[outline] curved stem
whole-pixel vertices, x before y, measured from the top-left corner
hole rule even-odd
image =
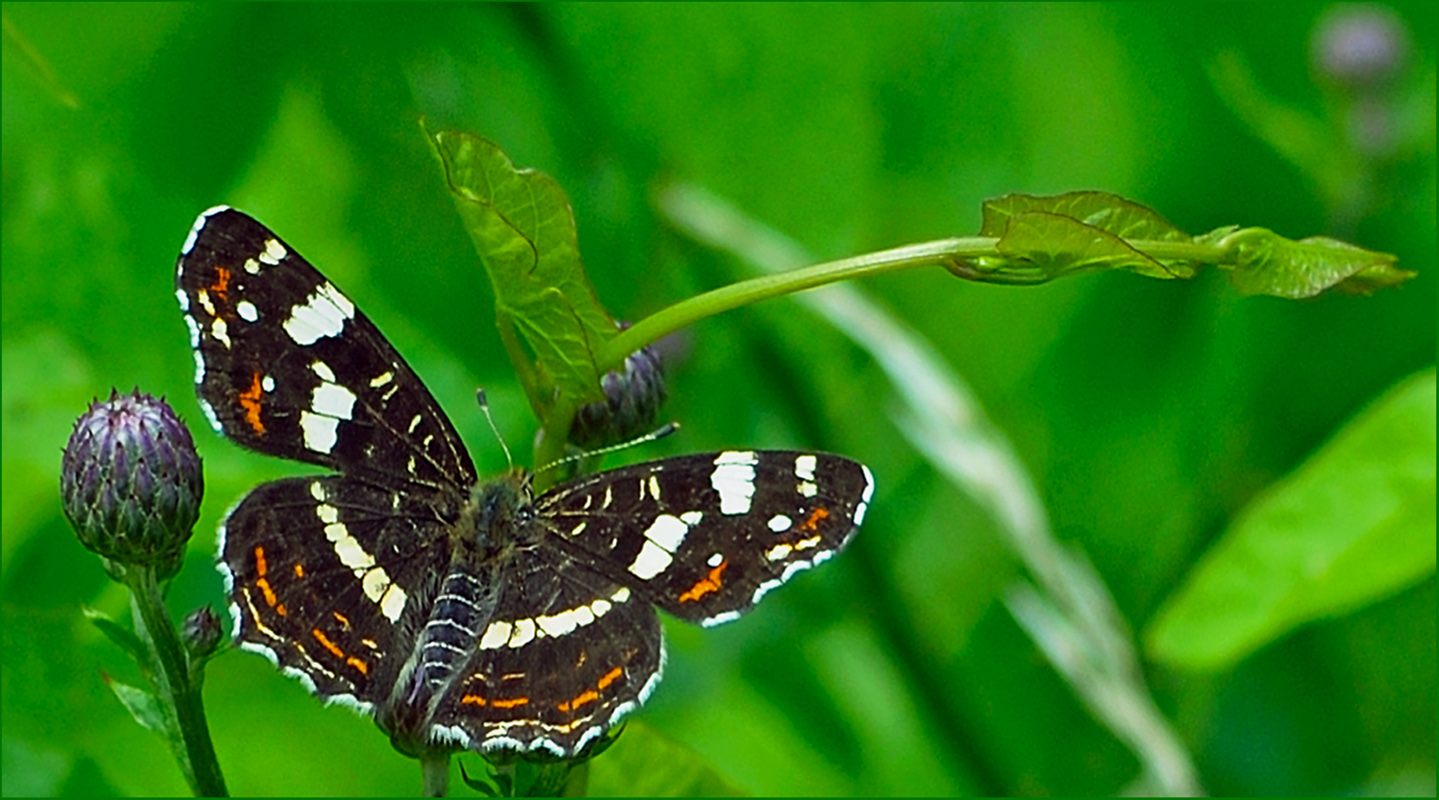
[[[739,282],[689,298],[641,320],[606,343],[597,359],[601,372],[617,368],[627,355],[646,344],[707,317],[745,305],[838,281],[872,276],[900,270],[925,266],[948,266],[956,260],[994,254],[995,237],[967,237],[940,240],[901,247],[823,263],[778,274],[767,275]]]
[[[167,738],[193,793],[198,796],[222,797],[228,794],[208,730],[199,686],[185,650],[160,593],[154,569],[146,567],[132,567],[126,570],[126,582],[131,590],[132,607],[139,636],[148,646],[154,666],[153,675],[157,700],[166,716]]]
[[[983,257],[1004,258],[996,249],[999,239],[992,237],[956,237],[890,249],[749,279],[694,296],[643,319],[607,342],[597,356],[600,373],[619,367],[626,356],[649,343],[704,318],[742,306],[831,283],[926,266],[942,266],[961,277],[981,282],[1008,284],[1029,284],[1047,282],[1053,275],[1034,276],[1021,271],[974,267],[970,260]],[[1153,240],[1127,240],[1132,247],[1157,260],[1177,260],[1219,264],[1234,260],[1230,248],[1202,243]]]

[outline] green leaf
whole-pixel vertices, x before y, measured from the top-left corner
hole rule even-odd
[[[549,176],[530,169],[517,169],[499,146],[472,135],[443,130],[432,137],[456,205],[493,283],[502,326],[507,318],[518,328],[534,355],[543,387],[557,389],[562,396],[581,402],[602,399],[595,355],[601,345],[617,333],[615,323],[598,301],[581,262],[573,212],[563,189]],[[548,397],[551,393],[543,391],[530,395]]]
[[[1351,293],[1366,293],[1402,283],[1417,273],[1395,267],[1397,258],[1391,254],[1369,251],[1345,242],[1325,237],[1312,237],[1297,241],[1287,239],[1263,228],[1248,228],[1226,235],[1216,243],[1233,248],[1238,260],[1231,274],[1231,283],[1244,294],[1265,294],[1288,298],[1308,298],[1332,288]]]
[[[116,623],[102,612],[87,606],[82,609],[86,618],[109,639],[128,653],[142,669],[149,670],[150,666],[148,652],[144,644],[136,634]]]
[[[1145,634],[1146,647],[1153,658],[1176,667],[1213,670],[1228,667],[1261,646],[1306,622],[1352,611],[1407,587],[1434,572],[1436,557],[1436,431],[1435,374],[1432,369],[1406,380],[1346,425],[1311,458],[1241,513],[1179,590],[1167,601]]]
[[[1198,265],[1183,260],[1157,260],[1137,250],[1125,240],[1188,242],[1191,237],[1145,206],[1110,193],[1094,191],[1081,191],[1046,197],[1016,193],[984,202],[980,236],[1000,237],[996,247],[1008,260],[992,266],[1014,270],[1013,259],[1033,266],[1043,281],[1085,270],[1126,269],[1154,278],[1191,278]]]
[[[980,236],[1002,236],[1010,218],[1028,212],[1040,211],[1063,216],[1121,238],[1169,241],[1185,241],[1191,237],[1150,208],[1112,193],[1097,191],[1078,191],[1052,196],[1036,196],[1024,194],[1012,194],[984,201]]]
[[[150,692],[114,680],[106,676],[105,680],[120,701],[142,727],[167,736],[167,726],[164,715],[156,698]]]

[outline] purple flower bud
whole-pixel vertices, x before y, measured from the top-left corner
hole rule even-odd
[[[201,606],[185,617],[181,627],[181,636],[190,652],[195,656],[203,658],[215,652],[224,632],[220,619],[210,606]]]
[[[600,378],[605,400],[584,405],[577,412],[570,435],[570,441],[585,449],[597,448],[631,439],[650,431],[667,394],[662,362],[653,345],[647,345],[626,358],[623,371],[610,371]],[[621,323],[622,330],[629,325]]]
[[[174,575],[198,514],[204,486],[201,463],[189,431],[165,402],[137,391],[123,397],[113,390],[109,400],[93,402],[89,410],[78,419],[62,457],[61,488],[63,510],[83,545],[117,564],[154,566],[162,579]]]

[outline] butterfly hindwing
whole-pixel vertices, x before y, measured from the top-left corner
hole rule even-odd
[[[385,700],[411,650],[399,633],[423,623],[449,559],[447,535],[439,522],[404,506],[404,499],[377,487],[338,476],[283,479],[263,484],[250,492],[228,515],[221,532],[220,565],[231,598],[237,638],[242,645],[265,654],[286,670],[303,676],[316,695],[355,703],[366,710]],[[397,502],[411,513],[396,513]]]
[[[644,701],[659,682],[664,656],[660,623],[653,606],[624,585],[610,581],[586,565],[569,559],[550,547],[541,546],[518,553],[492,617],[478,639],[474,654],[440,709],[435,722],[461,727],[479,749],[545,750],[562,754],[575,753]]]

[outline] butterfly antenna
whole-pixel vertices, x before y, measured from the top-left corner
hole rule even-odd
[[[510,451],[503,437],[500,433],[492,417],[488,403],[486,394],[483,388],[478,388],[476,394],[477,402],[483,412],[486,419],[502,449],[506,457],[508,470],[513,470],[514,466]]]
[[[588,458],[607,454],[663,438],[677,431],[681,426],[676,422],[670,422],[655,430],[630,440],[601,448],[572,454],[553,461],[537,469],[536,474],[573,462]]]

